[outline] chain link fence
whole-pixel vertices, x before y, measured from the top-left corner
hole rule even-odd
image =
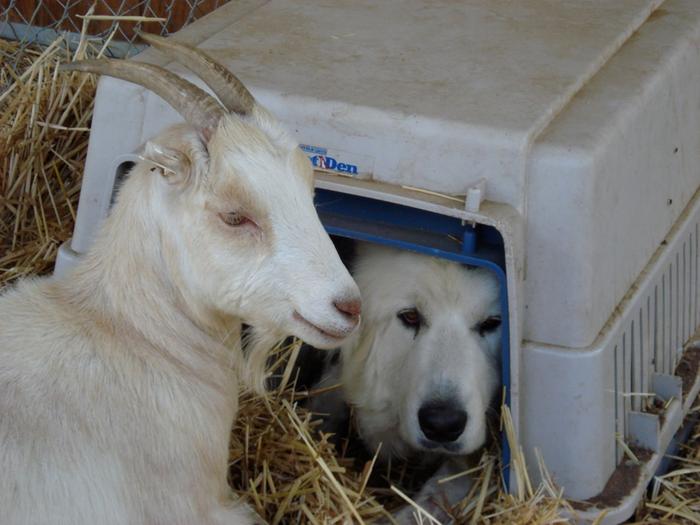
[[[90,22],[86,32],[98,42],[111,38],[107,54],[113,57],[126,57],[137,53],[143,46],[136,41],[135,30],[141,29],[147,32],[168,35],[228,2],[228,0],[24,0],[1,0],[0,5],[0,38],[20,42],[20,50],[30,45],[48,45],[61,35],[77,43],[88,13]],[[4,61],[9,58],[19,61],[22,57],[20,52],[11,57],[1,57]],[[119,20],[109,18],[126,17]]]

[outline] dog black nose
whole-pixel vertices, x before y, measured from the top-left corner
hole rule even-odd
[[[418,411],[418,418],[421,429],[426,437],[435,442],[444,443],[456,441],[463,432],[466,426],[467,420],[467,413],[458,406],[449,402],[436,401],[424,404]]]

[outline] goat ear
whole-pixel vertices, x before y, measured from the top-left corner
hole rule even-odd
[[[168,147],[149,141],[144,148],[143,159],[152,165],[151,171],[160,175],[170,184],[178,186],[188,185],[208,163],[208,154],[204,143],[194,144],[184,141],[182,147],[176,148]]]

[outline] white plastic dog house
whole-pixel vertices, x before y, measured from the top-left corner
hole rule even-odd
[[[317,168],[321,215],[331,231],[348,233],[362,221],[366,238],[421,246],[439,255],[457,253],[485,261],[501,259],[509,318],[505,379],[519,441],[532,466],[536,447],[568,497],[583,500],[601,493],[616,469],[626,467],[620,440],[649,449],[627,493],[611,504],[605,523],[620,522],[631,514],[700,387],[694,373],[685,388],[674,373],[685,345],[700,323],[699,281],[700,187],[700,6],[695,0],[578,0],[509,2],[501,0],[369,2],[342,0],[330,3],[254,0],[230,3],[172,37],[205,48],[239,75],[259,100],[287,123]],[[75,235],[62,249],[56,270],[61,272],[88,249],[96,228],[108,210],[116,178],[144,141],[180,118],[163,100],[139,87],[105,77],[100,82]],[[653,392],[666,403],[664,416],[645,412],[645,395]],[[192,75],[148,50],[139,59],[167,66],[190,79]],[[494,232],[501,254],[486,257]],[[421,228],[439,216],[450,224]],[[450,244],[458,225],[462,237]],[[582,519],[599,512],[583,511]]]

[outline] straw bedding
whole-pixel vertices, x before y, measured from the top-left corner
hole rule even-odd
[[[0,288],[25,275],[51,272],[58,246],[71,236],[88,140],[95,86],[93,76],[57,74],[56,65],[75,56],[99,56],[100,50],[85,39],[74,53],[59,39],[46,49],[23,51],[19,69],[14,66],[18,45],[0,40],[0,259]],[[370,460],[358,466],[352,458],[340,456],[327,437],[316,432],[312,416],[297,404],[302,395],[292,390],[290,369],[286,370],[278,390],[265,397],[242,394],[240,412],[232,433],[230,483],[269,523],[352,523],[390,520],[387,510],[404,503],[405,493],[399,486],[406,466],[394,465],[388,483],[375,483],[387,470]],[[524,472],[524,462],[518,450],[513,450],[513,471],[520,479],[520,492],[511,495],[503,492],[498,447],[492,444],[470,475],[476,479],[465,499],[451,511],[458,523],[535,524],[564,522],[562,511],[574,512],[545,472],[542,485],[534,488]],[[676,470],[656,480],[651,499],[639,507],[637,523],[700,523],[700,429],[696,429],[690,443],[684,449]],[[296,352],[294,347],[278,350],[280,362]],[[508,412],[503,411],[503,423],[507,434],[513,433]],[[417,510],[419,523],[433,523],[430,517]]]
[[[59,75],[56,70],[57,63],[69,55],[59,40],[45,50],[29,50],[22,56],[17,73],[11,68],[16,44],[0,40],[0,51],[3,65],[0,69],[0,88],[4,88],[0,100],[0,286],[18,277],[34,273],[45,273],[52,269],[58,245],[70,237],[75,218],[83,165],[87,148],[95,87],[95,80],[87,76],[82,77]]]

